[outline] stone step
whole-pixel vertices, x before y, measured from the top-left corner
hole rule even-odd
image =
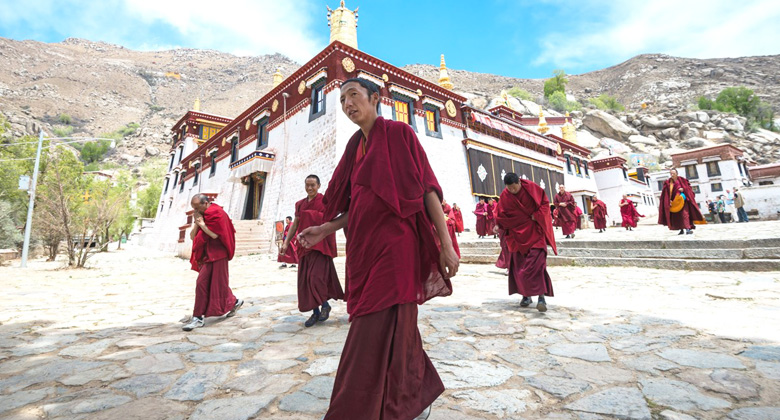
[[[675,270],[679,272],[686,271],[742,271],[746,272],[765,271],[780,271],[780,260],[760,259],[697,260],[689,259],[661,259],[639,258],[615,258],[599,257],[593,258],[548,256],[547,262],[549,266],[574,266],[591,267],[612,266],[645,268]]]
[[[780,259],[780,248],[758,248],[736,249],[615,249],[570,248],[559,248],[559,256],[566,257],[599,257],[622,258],[646,258],[669,259]]]
[[[578,248],[605,249],[721,249],[776,248],[780,248],[780,238],[771,238],[748,240],[698,240],[685,235],[678,239],[667,240],[607,241],[596,241],[563,239],[556,242],[558,249]],[[475,248],[482,249],[500,249],[499,240],[491,240],[459,242],[460,250]]]

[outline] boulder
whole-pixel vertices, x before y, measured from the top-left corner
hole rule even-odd
[[[703,138],[699,137],[693,137],[680,143],[680,146],[687,149],[691,149],[710,146],[714,145],[714,143]]]
[[[591,149],[597,147],[600,143],[600,139],[596,137],[588,131],[584,130],[577,130],[576,132],[577,138],[577,142],[580,146]]]
[[[641,119],[642,125],[648,128],[655,129],[661,129],[675,127],[679,124],[676,121],[667,119],[660,120],[656,117],[652,116],[646,116]]]
[[[618,154],[620,155],[630,153],[631,149],[627,146],[620,142],[610,138],[605,137],[600,140],[600,145],[609,151],[610,149],[613,155]]]
[[[145,150],[145,154],[148,156],[158,156],[160,153],[160,151],[156,148],[152,146],[146,146]]]
[[[661,134],[663,138],[672,139],[679,139],[680,131],[679,129],[672,127],[665,129],[661,131]]]
[[[697,119],[700,123],[707,123],[710,121],[710,117],[709,116],[706,112],[702,111],[698,111],[697,113],[696,111]]]
[[[686,149],[674,148],[666,148],[661,151],[661,160],[667,161],[671,161],[672,159],[672,155],[685,152],[687,151]]]
[[[636,133],[636,130],[631,128],[617,118],[601,110],[591,110],[585,116],[583,122],[587,128],[606,137],[627,140],[629,136]]]
[[[729,117],[721,120],[719,124],[723,128],[728,131],[744,131],[744,127],[740,120],[734,117]]]
[[[631,135],[628,140],[632,144],[643,144],[656,146],[658,143],[657,139],[653,136]]]
[[[698,121],[698,116],[696,112],[687,112],[677,115],[678,119],[683,122],[687,122]]]

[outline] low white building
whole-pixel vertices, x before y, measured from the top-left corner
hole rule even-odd
[[[608,223],[619,225],[622,221],[619,204],[624,194],[636,204],[637,211],[651,220],[658,216],[658,203],[649,185],[650,181],[646,168],[640,167],[630,175],[626,163],[626,159],[619,156],[611,156],[606,158],[599,159],[592,162],[595,180],[598,188],[600,200],[604,201],[607,206],[608,215]]]

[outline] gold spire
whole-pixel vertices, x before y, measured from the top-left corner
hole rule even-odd
[[[444,54],[442,54],[440,64],[440,75],[439,79],[438,84],[445,89],[452,90],[454,86],[450,80],[446,66],[445,61]]]
[[[575,144],[578,144],[576,133],[576,128],[571,121],[569,113],[567,111],[566,116],[566,120],[565,124],[561,128],[562,134],[562,138],[565,140]]]
[[[278,85],[282,82],[284,78],[282,73],[281,72],[281,68],[277,68],[277,70],[273,75],[273,87],[279,86]]]
[[[543,135],[546,134],[549,129],[541,107],[540,105],[539,113],[539,117],[538,132]]]
[[[356,49],[358,48],[357,37],[358,7],[353,11],[347,9],[343,0],[340,3],[340,7],[335,10],[330,9],[326,4],[327,11],[328,23],[330,30],[330,42],[339,41],[347,45]]]
[[[200,111],[201,103],[199,97],[195,100],[193,107],[193,110],[196,111]]]

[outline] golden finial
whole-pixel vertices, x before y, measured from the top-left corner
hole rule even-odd
[[[277,68],[277,70],[273,75],[273,87],[275,87],[279,85],[283,81],[284,77],[282,73],[281,72],[281,68]]]
[[[446,66],[445,61],[444,54],[442,54],[440,64],[440,75],[439,79],[438,84],[445,89],[452,90],[454,86],[450,80]]]
[[[193,106],[193,110],[196,111],[200,111],[201,106],[201,102],[198,96],[195,101]]]
[[[540,106],[539,113],[539,117],[538,132],[543,135],[546,134],[549,129],[541,107]]]
[[[357,37],[358,7],[354,11],[347,9],[343,0],[340,3],[340,7],[335,10],[330,9],[326,4],[327,11],[328,23],[330,30],[330,42],[339,41],[347,45],[356,49],[358,48]]]
[[[566,112],[566,119],[565,124],[561,127],[562,137],[565,140],[575,144],[578,144],[576,133],[576,128],[571,121],[569,112]]]

